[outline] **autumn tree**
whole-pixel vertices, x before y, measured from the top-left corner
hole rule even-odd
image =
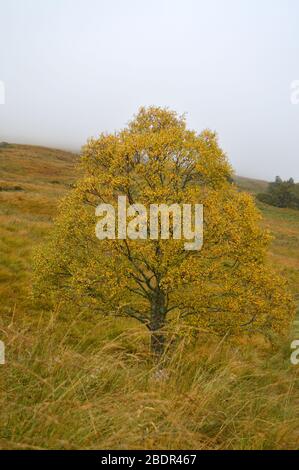
[[[150,331],[152,351],[158,355],[163,354],[165,327],[174,319],[189,322],[200,328],[222,335],[226,333],[284,331],[292,319],[293,305],[283,280],[266,265],[266,254],[270,236],[259,227],[260,216],[250,195],[239,192],[232,183],[232,171],[225,155],[218,145],[216,135],[208,129],[199,134],[187,129],[185,119],[166,109],[152,107],[142,108],[126,128],[115,134],[102,134],[96,139],[91,139],[83,149],[81,161],[81,176],[75,187],[61,204],[61,210],[48,244],[42,248],[36,261],[35,292],[48,296],[53,294],[60,299],[68,299],[100,315],[134,318]],[[126,196],[129,204],[139,203],[147,207],[151,204],[204,204],[204,242],[201,250],[184,250],[185,239],[132,239],[99,240],[95,235],[96,218],[95,209],[101,203],[117,204],[118,196]]]

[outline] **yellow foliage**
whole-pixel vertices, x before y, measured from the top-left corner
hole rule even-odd
[[[216,135],[207,129],[200,134],[187,129],[184,118],[169,110],[151,107],[142,108],[126,129],[114,134],[101,134],[98,139],[91,139],[82,151],[81,166],[84,175],[61,205],[61,211],[49,244],[42,249],[36,261],[36,291],[48,296],[54,294],[82,305],[92,311],[105,315],[130,316],[145,324],[152,333],[154,351],[159,352],[163,347],[163,339],[159,332],[174,319],[188,322],[206,330],[221,334],[231,333],[285,331],[292,320],[294,309],[292,299],[286,289],[284,281],[266,265],[265,258],[270,239],[270,235],[259,227],[260,216],[250,195],[239,192],[231,182],[232,171],[225,155],[218,145]],[[202,251],[184,251],[183,240],[98,240],[95,235],[95,208],[102,202],[116,204],[118,195],[126,195],[130,204],[140,203],[147,207],[153,203],[200,203],[204,205],[204,244]]]

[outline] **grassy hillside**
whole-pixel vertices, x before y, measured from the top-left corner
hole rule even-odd
[[[234,180],[238,187],[243,190],[254,194],[263,192],[267,189],[268,183],[268,182],[261,180],[247,178],[239,176],[234,176]]]
[[[2,301],[1,309],[3,313],[23,310],[24,303],[28,304],[28,292],[32,259],[32,250],[37,243],[45,237],[52,224],[52,219],[57,210],[57,202],[64,195],[75,178],[75,164],[78,156],[70,153],[46,148],[12,144],[4,148],[0,148],[0,248],[1,255],[0,274],[0,294]]]
[[[290,366],[289,340],[276,341],[271,346],[260,338],[230,341],[200,336],[195,344],[188,338],[180,344],[168,367],[168,376],[162,381],[148,357],[148,336],[135,322],[90,318],[87,312],[78,312],[75,306],[58,306],[55,311],[47,311],[31,300],[30,293],[32,254],[36,246],[46,238],[57,210],[57,201],[66,194],[75,177],[76,154],[38,147],[12,145],[0,149],[0,334],[6,345],[6,364],[0,367],[0,449],[75,448],[254,449],[298,448],[299,436],[299,406],[298,367]],[[275,235],[269,255],[269,261],[289,279],[290,287],[299,300],[299,212],[259,205],[264,217],[263,223]],[[242,178],[236,182],[250,192],[260,191],[261,183]]]
[[[257,200],[257,205],[261,211],[263,216],[263,226],[272,232],[273,240],[269,254],[270,261],[281,274],[288,279],[290,287],[299,306],[299,211],[295,210],[278,208],[261,203]],[[257,180],[241,177],[236,177],[235,182],[240,189],[251,193],[254,195],[258,193],[266,191],[268,183],[261,180]],[[299,311],[295,324],[295,335],[299,336]]]

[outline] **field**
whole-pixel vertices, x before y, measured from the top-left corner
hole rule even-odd
[[[74,307],[57,306],[56,311],[49,311],[33,301],[31,294],[32,255],[37,245],[46,239],[53,222],[59,199],[65,195],[76,178],[76,155],[58,150],[20,145],[11,145],[0,149],[0,299],[0,337],[6,344],[6,364],[0,366],[0,449],[69,449],[74,448],[139,449],[299,449],[299,367],[289,364],[291,338],[299,338],[299,319],[295,323],[289,338],[275,339],[271,345],[260,338],[232,340],[201,336],[195,342],[188,338],[179,344],[170,361],[165,377],[161,377],[148,356],[148,338],[146,333],[132,321],[94,318]],[[259,203],[264,226],[270,229],[274,237],[269,254],[269,262],[288,279],[291,291],[299,303],[299,211],[273,208]],[[240,189],[254,193],[264,190],[266,183],[239,177],[235,180]]]
[[[288,280],[290,288],[299,305],[299,212],[295,210],[278,208],[261,203],[257,200],[257,205],[261,211],[263,216],[263,226],[271,232],[273,239],[269,255],[269,261],[275,268],[279,272]],[[236,182],[240,188],[253,194],[265,191],[266,186],[264,181],[252,180],[245,178],[237,177]],[[295,321],[295,335],[299,333],[299,316]]]

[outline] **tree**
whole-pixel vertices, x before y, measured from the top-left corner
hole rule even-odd
[[[207,130],[199,134],[187,129],[185,119],[166,109],[152,107],[142,109],[123,131],[113,134],[101,134],[99,138],[90,140],[83,149],[81,161],[83,176],[61,205],[61,211],[50,240],[37,257],[35,273],[35,291],[46,296],[51,294],[83,305],[95,314],[131,317],[145,325],[151,333],[151,351],[158,356],[164,352],[165,329],[174,318],[189,322],[200,328],[219,334],[276,330],[280,332],[286,329],[292,319],[293,305],[284,283],[266,264],[266,253],[270,236],[259,227],[260,216],[250,195],[238,192],[231,182],[232,171],[214,133]],[[98,240],[95,235],[96,216],[95,209],[99,203],[117,204],[117,197],[124,194],[130,204],[140,203],[147,207],[152,203],[167,204],[202,203],[204,207],[204,244],[201,250],[188,251],[184,249],[184,240],[171,238],[167,240]]]
[[[260,201],[265,203],[271,205],[282,208],[288,208],[299,209],[299,185],[295,183],[293,177],[286,181],[283,181],[278,175],[273,183],[268,184],[267,192],[258,194],[257,197]]]

